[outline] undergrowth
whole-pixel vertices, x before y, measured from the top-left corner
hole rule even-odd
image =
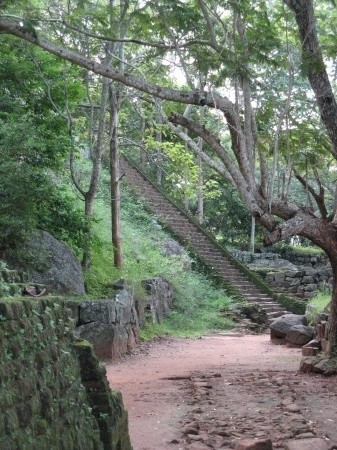
[[[124,278],[132,287],[136,296],[145,299],[146,295],[141,286],[141,281],[152,277],[161,276],[165,278],[172,284],[175,293],[174,308],[161,325],[148,325],[142,332],[142,338],[147,339],[160,335],[196,336],[211,331],[229,329],[233,323],[228,319],[220,317],[219,310],[231,310],[231,304],[230,300],[223,290],[215,286],[204,275],[191,270],[191,260],[184,250],[181,255],[165,256],[163,249],[164,242],[172,239],[162,228],[153,216],[144,210],[142,204],[127,191],[123,191],[122,214],[122,224],[124,259],[123,270],[118,270],[113,266],[112,255],[112,247],[110,241],[110,222],[108,206],[100,199],[96,204],[96,216],[100,218],[95,227],[96,238],[93,243],[92,268],[86,272],[85,277],[87,291],[90,296],[98,298],[107,297],[111,294],[113,281]]]
[[[320,292],[312,298],[307,305],[307,313],[310,322],[314,321],[317,314],[324,312],[329,306],[332,300],[332,296],[331,293],[324,292]]]

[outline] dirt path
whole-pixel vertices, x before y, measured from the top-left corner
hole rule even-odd
[[[214,448],[228,449],[234,448],[237,441],[243,438],[272,438],[273,447],[283,449],[287,439],[297,439],[322,438],[327,444],[326,449],[337,448],[337,396],[337,377],[325,378],[297,373],[301,356],[300,350],[271,344],[268,335],[253,336],[249,335],[219,334],[193,340],[172,338],[145,345],[128,357],[107,366],[107,374],[111,387],[122,391],[124,402],[129,414],[130,432],[134,450],[200,450]]]

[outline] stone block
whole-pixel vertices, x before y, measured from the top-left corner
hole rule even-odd
[[[317,284],[313,283],[309,284],[306,284],[304,287],[304,291],[308,292],[312,292],[317,290]]]
[[[301,359],[300,364],[299,371],[303,373],[308,373],[313,372],[314,357],[305,357]]]
[[[273,450],[272,441],[269,439],[257,439],[259,440],[251,439],[245,439],[238,442],[235,447],[235,450]]]
[[[277,272],[274,274],[274,278],[275,282],[279,283],[284,281],[285,277],[285,273],[281,272]]]
[[[285,276],[286,278],[290,278],[292,279],[296,277],[298,277],[298,271],[287,271],[285,272]]]
[[[319,351],[319,349],[314,347],[304,347],[306,346],[302,347],[302,356],[316,356]]]
[[[310,438],[306,439],[303,439],[291,441],[287,441],[285,444],[285,450],[328,450],[328,445],[323,439],[317,438]]]
[[[269,273],[267,273],[265,279],[267,283],[273,283],[274,281],[274,277],[275,273],[271,272]]]
[[[323,352],[328,353],[329,353],[330,349],[330,344],[328,340],[324,339],[322,339],[321,342],[321,347]]]
[[[113,349],[115,333],[115,325],[110,323],[95,322],[91,322],[77,327],[75,331],[77,336],[90,342],[93,346],[95,352],[97,356],[104,358],[113,358]]]
[[[82,302],[80,306],[79,317],[79,321],[81,325],[85,324],[89,324],[93,322],[98,322],[106,324],[113,324],[116,320],[115,301],[111,300],[96,300],[94,301],[88,301]]]

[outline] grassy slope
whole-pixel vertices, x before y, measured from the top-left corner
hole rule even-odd
[[[110,241],[110,223],[108,207],[101,201],[97,201],[96,215],[101,218],[95,227],[98,238],[94,244],[93,267],[86,275],[86,283],[89,295],[99,298],[109,296],[111,282],[123,278],[130,282],[138,296],[145,296],[139,284],[142,280],[156,276],[162,276],[172,283],[176,296],[174,308],[162,325],[149,325],[143,332],[144,337],[149,338],[155,335],[170,334],[185,336],[196,336],[209,331],[229,329],[232,325],[231,321],[220,317],[219,310],[232,309],[230,300],[223,290],[217,288],[202,274],[193,271],[189,268],[191,263],[190,258],[185,252],[179,256],[163,256],[163,241],[172,238],[164,232],[153,216],[144,211],[141,204],[126,192],[123,196],[122,218],[123,234],[123,244],[125,260],[123,269],[119,271],[114,268],[112,262],[112,249]]]

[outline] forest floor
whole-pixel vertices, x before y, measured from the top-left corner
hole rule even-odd
[[[315,450],[321,444],[328,449],[337,448],[337,377],[325,378],[319,375],[297,373],[302,350],[272,344],[268,335],[243,335],[234,333],[206,335],[200,339],[165,338],[141,345],[128,356],[107,365],[107,374],[111,387],[122,392],[125,406],[128,410],[130,434],[134,450],[186,450],[233,449],[240,439],[255,438],[271,438],[274,448],[285,449],[285,442],[296,438],[299,444],[314,443]]]

